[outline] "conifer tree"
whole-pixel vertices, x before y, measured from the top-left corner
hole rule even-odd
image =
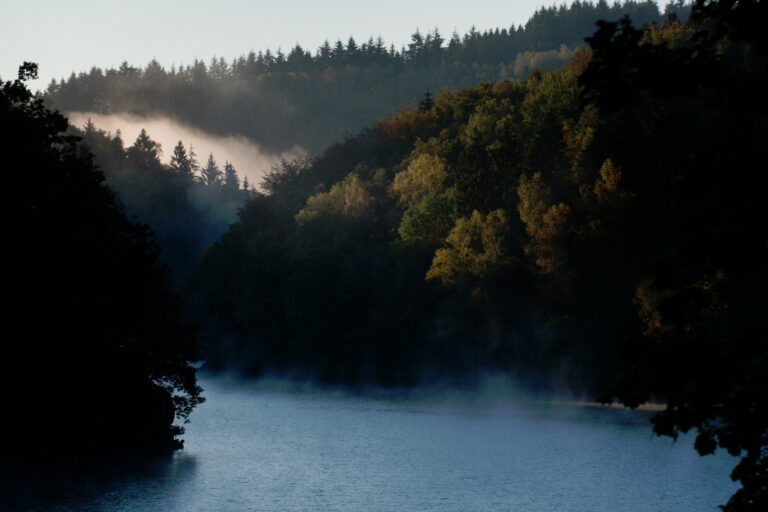
[[[345,56],[345,51],[344,46],[341,40],[337,40],[332,51],[332,58],[338,61],[342,60]]]
[[[317,59],[324,62],[330,60],[332,53],[332,49],[328,40],[326,39],[321,47],[317,50]]]
[[[224,170],[224,186],[228,189],[233,191],[237,191],[239,187],[239,178],[237,172],[232,164],[226,160]]]
[[[434,99],[432,94],[428,89],[419,104],[419,110],[422,112],[429,112],[434,105]]]
[[[211,153],[205,166],[201,172],[202,183],[207,186],[217,186],[222,184],[222,173]]]
[[[160,157],[162,153],[161,145],[155,141],[151,139],[145,129],[142,129],[136,140],[132,146],[128,148],[127,153],[128,160],[133,164],[144,169],[157,169],[161,167]]]
[[[89,117],[85,126],[83,130],[86,137],[93,135],[97,130],[94,123],[93,123],[91,118]]]
[[[192,145],[190,145],[188,156],[189,156],[190,166],[191,172],[193,176],[197,176],[200,172],[200,166],[199,162],[196,158],[196,154]]]
[[[190,158],[181,140],[180,139],[174,149],[174,153],[171,159],[170,166],[174,172],[180,175],[191,177],[192,175],[192,167]]]

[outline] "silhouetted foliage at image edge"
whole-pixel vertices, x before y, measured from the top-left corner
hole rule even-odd
[[[6,173],[6,193],[2,206],[5,223],[5,264],[2,290],[3,318],[0,345],[2,349],[0,446],[4,463],[44,464],[59,460],[74,464],[98,455],[110,457],[121,453],[168,452],[181,447],[182,428],[174,424],[174,418],[184,420],[202,399],[191,362],[199,358],[193,330],[179,321],[179,303],[165,288],[165,270],[157,264],[157,248],[145,227],[127,219],[116,196],[104,184],[103,175],[94,167],[90,154],[78,147],[76,139],[65,135],[67,120],[32,97],[24,82],[37,76],[37,65],[25,63],[20,69],[19,78],[0,85],[0,148]]]

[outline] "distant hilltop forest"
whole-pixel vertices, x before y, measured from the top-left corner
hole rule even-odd
[[[662,16],[656,3],[587,4],[539,10],[524,27],[452,37],[447,45],[437,31],[416,35],[406,49],[386,49],[382,41],[325,44],[314,56],[297,46],[287,55],[272,52],[166,71],[154,61],[144,69],[95,70],[51,85],[46,98],[35,98],[25,84],[37,76],[36,64],[23,63],[17,80],[0,84],[0,150],[9,160],[11,187],[5,206],[12,271],[0,291],[7,308],[0,346],[8,363],[0,376],[0,398],[10,420],[0,423],[0,450],[37,456],[173,450],[181,446],[179,425],[203,399],[191,362],[204,360],[205,368],[258,376],[290,377],[349,387],[471,383],[492,371],[541,388],[590,392],[632,407],[653,399],[668,405],[651,419],[657,434],[673,436],[696,430],[695,450],[706,455],[720,448],[740,458],[730,477],[741,485],[723,511],[768,511],[768,225],[762,216],[768,115],[768,0],[697,0],[691,8],[676,2]],[[58,109],[169,116],[212,132],[244,134],[275,151],[298,144],[313,152],[338,139],[315,157],[282,163],[264,176],[258,192],[242,182],[225,154],[197,161],[192,145],[176,144],[170,165],[159,161],[159,145],[143,130],[131,145],[89,123],[78,131],[43,103],[47,100]]]
[[[462,37],[455,33],[447,39],[436,29],[428,33],[415,32],[409,45],[398,49],[379,38],[360,43],[350,37],[347,42],[325,43],[313,53],[297,45],[286,54],[282,50],[251,52],[232,61],[214,57],[209,64],[199,59],[189,66],[166,69],[153,59],[145,68],[134,67],[125,62],[117,69],[92,68],[88,73],[73,74],[66,80],[52,81],[46,90],[46,101],[63,112],[82,111],[105,113],[127,113],[145,116],[166,116],[216,134],[246,136],[272,152],[283,152],[297,144],[315,154],[344,136],[356,132],[377,118],[406,103],[416,104],[427,89],[434,92],[509,78],[522,79],[533,69],[545,71],[564,65],[594,30],[596,21],[602,19],[616,20],[628,14],[636,25],[660,22],[670,15],[686,20],[691,8],[681,0],[666,6],[663,13],[655,1],[615,3],[611,5],[602,0],[594,3],[576,1],[569,6],[540,8],[524,25],[479,32],[473,28]]]

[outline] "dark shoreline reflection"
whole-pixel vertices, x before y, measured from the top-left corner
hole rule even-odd
[[[200,511],[277,512],[431,510],[447,512],[474,510],[517,510],[527,512],[614,512],[618,510],[637,512],[714,512],[736,489],[728,477],[734,459],[724,453],[700,458],[693,449],[690,435],[677,441],[655,438],[648,423],[651,412],[595,407],[586,402],[531,395],[496,380],[472,390],[443,388],[390,393],[379,391],[358,393],[277,382],[260,382],[205,376],[201,380],[207,401],[194,411],[184,434],[185,448],[171,457],[114,466],[77,474],[31,480],[15,475],[13,508],[0,488],[0,509],[15,512],[196,512]]]
[[[155,488],[158,493],[172,494],[174,489],[194,476],[198,463],[195,456],[181,450],[169,455],[125,458],[107,463],[83,465],[75,469],[60,461],[51,460],[31,468],[0,468],[0,496],[0,510],[4,512],[95,510],[93,503],[98,503],[98,509],[108,510],[110,502],[127,500],[138,493],[145,494],[148,489]]]

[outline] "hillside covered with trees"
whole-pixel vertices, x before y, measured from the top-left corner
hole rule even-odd
[[[82,129],[70,128],[70,132],[79,138],[82,148],[93,155],[94,161],[104,175],[106,183],[119,196],[127,214],[150,227],[160,248],[160,261],[169,268],[175,285],[180,285],[189,271],[199,259],[202,250],[218,238],[237,217],[237,211],[249,196],[256,193],[246,178],[241,180],[234,166],[226,160],[222,166],[211,153],[202,165],[198,160],[193,148],[187,149],[180,140],[174,148],[169,165],[160,161],[162,147],[143,129],[131,146],[126,146],[119,133],[113,134],[101,130],[89,121]]]
[[[37,461],[61,455],[70,462],[119,453],[170,452],[181,447],[180,425],[203,400],[193,364],[204,358],[207,369],[254,376],[285,376],[333,385],[408,387],[424,383],[474,383],[489,373],[505,375],[531,387],[589,393],[633,407],[653,399],[667,406],[652,419],[657,434],[672,436],[695,430],[695,449],[704,456],[720,448],[740,458],[731,476],[742,485],[724,511],[768,510],[768,228],[762,216],[765,141],[768,137],[768,9],[762,0],[697,0],[692,7],[677,2],[662,16],[656,3],[582,4],[539,10],[525,26],[443,39],[440,33],[414,34],[412,45],[399,50],[375,41],[326,44],[313,55],[297,46],[287,54],[272,51],[166,71],[154,61],[143,69],[95,70],[51,85],[44,98],[34,98],[24,83],[36,75],[36,65],[24,63],[16,80],[0,84],[0,145],[10,171],[8,200],[3,202],[9,261],[1,293],[6,308],[0,343],[2,349],[0,447],[8,460]],[[180,141],[168,166],[159,161],[159,147],[145,131],[130,145],[90,123],[78,130],[45,104],[62,109],[168,116],[214,133],[246,135],[275,153],[299,143],[319,156],[283,163],[266,174],[257,193],[241,182],[234,167],[209,155],[204,164]],[[177,297],[164,262],[173,266]]]
[[[560,69],[423,97],[418,106],[403,108],[310,161],[287,163],[263,179],[265,195],[251,199],[227,233],[206,251],[188,286],[192,310],[203,323],[201,341],[211,368],[236,368],[254,375],[277,373],[316,378],[325,382],[402,384],[470,378],[488,370],[508,373],[528,382],[572,389],[610,390],[604,396],[634,406],[654,397],[667,403],[667,409],[654,418],[656,432],[669,435],[697,429],[696,450],[705,455],[719,446],[742,458],[732,477],[743,484],[725,510],[759,510],[766,504],[768,351],[765,341],[768,231],[759,213],[763,192],[757,184],[764,170],[761,146],[768,132],[766,35],[758,21],[766,19],[765,2],[697,2],[688,25],[674,19],[639,30],[627,21],[602,23],[583,49]]]
[[[347,134],[356,132],[377,118],[408,102],[416,104],[427,89],[433,92],[507,78],[521,79],[533,69],[548,70],[563,65],[583,43],[583,39],[594,31],[598,19],[618,19],[626,13],[638,24],[660,22],[666,14],[677,13],[678,18],[686,19],[689,8],[682,1],[668,6],[664,15],[653,0],[609,4],[602,0],[594,4],[578,1],[567,6],[541,8],[522,26],[446,36],[435,30],[426,33],[416,32],[407,47],[396,48],[380,39],[327,42],[313,53],[298,45],[285,53],[279,49],[247,54],[229,62],[223,58],[213,58],[207,65],[202,59],[187,66],[165,69],[154,60],[144,67],[135,67],[125,63],[118,69],[94,69],[50,84],[46,93],[46,100],[58,110],[109,113],[127,113],[146,116],[166,116],[216,134],[247,136],[269,151],[280,153],[298,145],[315,154]]]

